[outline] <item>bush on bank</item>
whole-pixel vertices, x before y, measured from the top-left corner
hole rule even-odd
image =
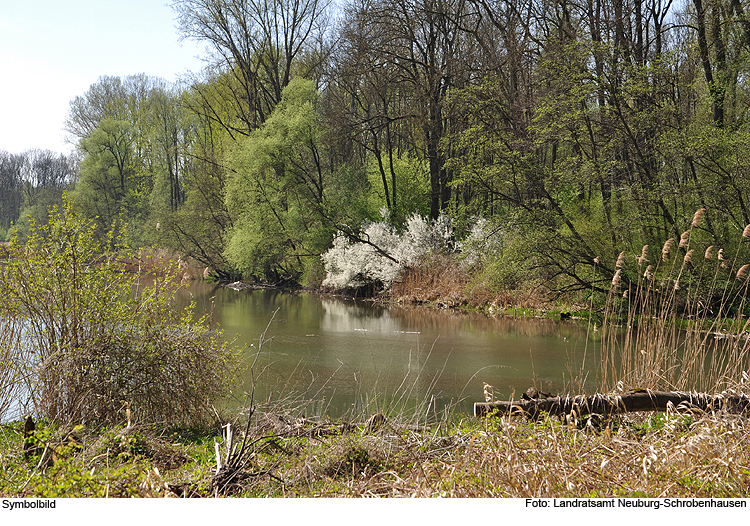
[[[10,389],[0,394],[7,401],[0,409],[33,414],[61,424],[111,425],[121,421],[126,408],[134,422],[193,423],[204,420],[210,413],[211,404],[227,392],[234,354],[217,332],[209,329],[206,319],[194,319],[190,308],[179,310],[175,301],[174,272],[150,279],[140,273],[127,272],[124,262],[133,260],[114,230],[102,239],[96,235],[94,222],[83,219],[67,208],[51,211],[49,225],[33,225],[28,239],[22,246],[16,239],[12,242],[0,289],[0,315],[5,322],[0,327],[11,355],[0,363],[3,375],[13,379]],[[15,416],[0,414],[1,419]]]

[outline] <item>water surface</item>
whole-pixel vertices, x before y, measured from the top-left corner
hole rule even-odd
[[[491,318],[478,314],[464,314],[421,307],[385,307],[366,301],[348,300],[308,293],[287,293],[274,290],[233,290],[197,281],[182,292],[183,298],[195,301],[199,313],[213,312],[214,319],[224,331],[224,335],[242,349],[246,368],[255,361],[252,378],[248,370],[243,376],[243,384],[234,395],[239,399],[255,385],[255,402],[293,397],[314,401],[305,411],[338,417],[353,412],[357,414],[407,405],[425,412],[439,412],[454,404],[470,414],[474,402],[483,400],[483,386],[485,382],[493,386],[497,399],[507,399],[515,393],[516,397],[532,385],[556,394],[578,389],[572,378],[581,377],[581,364],[593,364],[593,343],[586,344],[586,324],[538,319]],[[265,331],[266,339],[259,350],[260,337]]]

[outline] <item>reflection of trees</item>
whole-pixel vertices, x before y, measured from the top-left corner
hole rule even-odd
[[[478,314],[464,314],[421,307],[387,307],[370,303],[304,293],[292,294],[271,290],[252,290],[236,291],[197,282],[188,288],[201,311],[210,312],[210,297],[216,296],[215,318],[224,329],[227,338],[237,338],[236,343],[247,348],[248,361],[254,357],[259,335],[265,329],[274,310],[280,309],[268,333],[272,340],[264,348],[256,368],[256,401],[287,399],[298,404],[304,399],[316,399],[315,408],[327,408],[330,415],[339,415],[348,410],[363,411],[377,404],[428,404],[434,394],[437,407],[461,396],[466,397],[466,410],[470,411],[472,402],[481,399],[483,380],[494,385],[499,396],[508,396],[515,389],[518,394],[535,383],[547,391],[562,392],[568,363],[579,365],[586,335],[586,325],[531,318],[491,318]],[[595,359],[590,347],[587,360]]]
[[[572,323],[560,323],[552,320],[539,318],[513,318],[509,317],[493,318],[479,314],[458,312],[446,310],[427,309],[423,307],[404,307],[399,306],[390,308],[390,316],[399,321],[404,330],[437,331],[453,333],[482,333],[491,332],[521,337],[585,337],[587,327]]]
[[[378,333],[409,332],[452,334],[504,334],[521,338],[585,338],[587,326],[574,323],[560,323],[549,319],[504,317],[492,318],[479,314],[433,309],[423,307],[385,306],[376,304],[310,294],[294,294],[271,289],[235,291],[205,283],[194,283],[188,290],[189,300],[195,301],[199,310],[209,313],[213,296],[221,315],[233,318],[257,318],[267,321],[274,310],[279,308],[281,318],[312,329],[333,332],[351,332],[357,330]],[[248,319],[242,325],[250,324]]]
[[[321,330],[336,332],[347,332],[359,330],[382,333],[390,333],[401,330],[398,321],[392,318],[388,310],[386,309],[352,303],[330,298],[321,298],[320,301],[325,313],[321,322]]]

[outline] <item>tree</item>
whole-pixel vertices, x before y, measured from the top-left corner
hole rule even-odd
[[[408,114],[412,123],[420,132],[421,153],[429,165],[430,188],[430,215],[433,220],[449,205],[451,193],[451,175],[444,165],[445,160],[440,145],[444,137],[447,123],[443,110],[446,95],[451,89],[462,85],[475,57],[467,34],[461,27],[472,24],[469,20],[473,15],[463,0],[405,0],[396,2],[363,2],[356,5],[355,13],[361,29],[367,36],[356,41],[357,58],[369,64],[378,64],[378,71],[387,71],[393,81],[408,86],[410,97]],[[379,129],[371,127],[372,151],[378,156],[381,148],[375,145],[380,135]],[[349,39],[355,41],[353,34]]]
[[[0,152],[0,228],[4,231],[10,228],[12,224],[19,216],[22,199],[22,172],[25,159],[23,155]]]
[[[164,211],[173,210],[186,200],[183,185],[188,163],[187,158],[192,130],[192,124],[180,101],[182,97],[178,86],[171,86],[161,79],[140,74],[123,77],[102,77],[82,96],[72,100],[67,125],[68,130],[79,138],[79,150],[84,156],[82,178],[75,193],[78,206],[92,217],[99,216],[104,228],[109,227],[111,220],[120,213],[127,212],[132,234],[141,244],[153,242],[156,224],[162,219]]]
[[[66,130],[79,140],[89,137],[98,127],[101,121],[105,119],[125,119],[124,107],[128,97],[120,77],[102,76],[89,89],[84,95],[75,97],[71,102],[68,116],[65,123]]]
[[[33,218],[38,224],[46,224],[48,219],[48,212],[50,208],[62,205],[64,192],[74,183],[78,176],[78,166],[76,161],[70,157],[45,150],[30,150],[25,153],[27,160],[23,173],[24,185],[23,201],[18,223],[27,233],[29,225],[28,218]]]
[[[42,225],[47,222],[48,209],[53,206],[62,204],[63,193],[77,179],[78,167],[77,162],[72,158],[46,150],[33,149],[14,155],[0,152],[0,230],[13,230],[23,237],[29,232],[29,217]]]
[[[328,4],[327,0],[177,0],[171,5],[177,14],[180,32],[184,38],[191,38],[208,43],[215,54],[214,59],[222,73],[230,77],[226,83],[230,90],[225,94],[245,127],[241,131],[222,119],[222,112],[214,111],[210,112],[222,125],[246,135],[260,126],[280,100],[282,91],[295,74],[312,79],[321,68],[327,52],[325,40]],[[207,103],[211,98],[205,97]]]
[[[590,2],[585,7],[563,2],[553,6],[542,2],[479,2],[494,31],[475,32],[485,49],[494,34],[501,45],[499,68],[466,89],[453,91],[450,113],[463,121],[448,141],[455,152],[448,165],[456,171],[456,183],[472,190],[477,198],[464,214],[493,214],[503,234],[529,238],[533,256],[528,261],[557,282],[556,287],[591,290],[593,280],[601,280],[601,290],[614,273],[617,256],[624,246],[635,251],[644,244],[660,245],[667,235],[679,235],[673,193],[667,180],[657,137],[679,123],[673,106],[669,69],[660,53],[652,51],[640,7],[622,2],[606,5]],[[597,12],[596,21],[586,16]],[[696,209],[694,201],[684,208]]]
[[[152,170],[154,174],[153,193],[152,200],[164,203],[166,209],[174,211],[185,202],[184,176],[187,169],[187,152],[192,128],[177,95],[165,88],[160,88],[152,93],[149,98],[149,133],[148,138],[151,145],[151,155],[153,159]]]
[[[73,206],[86,217],[97,219],[102,233],[107,231],[121,214],[136,211],[136,204],[133,198],[137,189],[131,179],[135,172],[133,162],[133,126],[126,121],[103,119],[89,137],[81,140],[81,147],[86,154],[81,166],[81,175],[79,181],[71,195]]]
[[[237,266],[256,276],[272,280],[298,280],[309,265],[306,261],[318,261],[318,257],[328,246],[338,224],[345,222],[360,224],[367,194],[367,185],[362,173],[349,167],[334,167],[327,159],[323,130],[318,111],[320,96],[312,81],[296,78],[284,90],[281,101],[267,121],[240,145],[230,164],[234,174],[227,185],[227,207],[234,219],[234,227],[226,250],[227,258]]]

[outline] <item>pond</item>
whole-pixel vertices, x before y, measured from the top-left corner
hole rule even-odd
[[[308,416],[338,416],[370,414],[376,411],[413,410],[438,414],[448,406],[472,414],[474,401],[484,401],[483,383],[493,385],[496,399],[518,398],[530,385],[555,394],[581,390],[575,382],[586,375],[580,372],[595,365],[595,344],[585,323],[573,321],[557,322],[546,319],[505,317],[499,318],[420,307],[382,306],[369,301],[357,301],[316,294],[247,289],[238,291],[197,281],[180,293],[184,301],[194,301],[199,314],[211,312],[227,338],[242,349],[246,368],[253,364],[252,374],[247,370],[233,398],[240,404],[245,393],[252,394],[256,403],[284,400],[291,404],[302,404]],[[265,331],[265,338],[259,350],[260,337]]]

